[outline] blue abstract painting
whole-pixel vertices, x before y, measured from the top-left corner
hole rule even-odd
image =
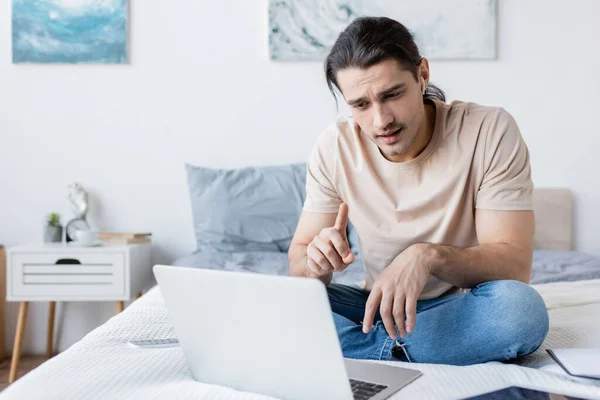
[[[127,0],[13,0],[12,27],[13,63],[127,63]]]
[[[355,19],[362,16],[385,16],[401,22],[413,33],[423,55],[434,60],[463,59],[496,59],[496,38],[497,0],[292,0],[269,0],[269,50],[270,58],[276,60],[323,60],[326,56],[341,31]]]

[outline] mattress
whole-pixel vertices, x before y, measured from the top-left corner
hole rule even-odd
[[[66,351],[51,359],[17,381],[0,394],[0,400],[49,399],[270,399],[270,397],[193,381],[180,348],[156,349],[136,349],[127,345],[127,340],[168,337],[175,335],[159,287],[154,287],[124,311],[90,333]],[[600,399],[600,380],[571,377],[556,366],[545,352],[546,348],[600,346],[600,280],[542,284],[534,286],[545,299],[550,313],[550,332],[541,349],[515,363],[506,364],[495,362],[463,367],[440,365],[391,362],[386,363],[420,370],[424,375],[397,393],[392,399],[457,399],[480,394],[513,385],[555,391],[584,398]]]

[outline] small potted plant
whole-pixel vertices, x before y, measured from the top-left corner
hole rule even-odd
[[[63,228],[61,224],[60,217],[60,213],[51,213],[46,216],[46,225],[44,228],[44,242],[49,243],[62,242],[62,236]]]

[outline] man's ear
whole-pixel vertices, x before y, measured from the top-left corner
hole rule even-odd
[[[419,66],[418,75],[423,79],[425,83],[423,86],[426,87],[429,85],[430,75],[429,65],[428,60],[424,57],[422,57]]]

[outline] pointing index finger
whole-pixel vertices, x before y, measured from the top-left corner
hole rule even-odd
[[[339,208],[334,227],[337,230],[345,237],[345,234],[348,222],[348,206],[346,203],[342,203]]]

